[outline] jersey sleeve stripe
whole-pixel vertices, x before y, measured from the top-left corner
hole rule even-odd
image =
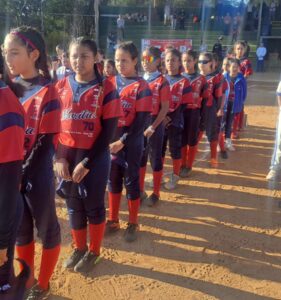
[[[139,92],[136,98],[136,100],[139,100],[146,97],[151,96],[152,96],[152,94],[151,90],[147,88],[148,89],[145,89]]]
[[[183,89],[183,95],[187,94],[192,92],[192,87],[190,86],[186,87]]]
[[[59,110],[61,106],[59,100],[55,99],[53,100],[52,100],[47,103],[46,104],[43,108],[42,112],[44,113],[42,114],[46,114],[56,110]]]
[[[0,132],[8,128],[13,126],[17,126],[23,128],[24,128],[24,120],[23,116],[20,115],[16,113],[7,113],[5,114],[0,116]]]
[[[110,102],[114,100],[119,98],[119,92],[118,94],[117,90],[113,90],[106,95],[105,96],[103,101],[103,105],[105,105]]]

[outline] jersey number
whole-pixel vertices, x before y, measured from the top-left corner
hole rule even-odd
[[[88,122],[83,122],[84,126],[84,130],[93,131],[94,129],[94,123]]]

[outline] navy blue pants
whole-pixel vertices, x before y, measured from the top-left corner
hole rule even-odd
[[[75,195],[66,199],[66,203],[68,211],[69,217],[70,225],[72,229],[77,230],[82,229],[86,227],[88,223],[93,224],[100,224],[104,222],[106,217],[105,200],[104,202],[106,186],[108,181],[110,169],[110,157],[109,150],[104,151],[98,158],[93,161],[93,165],[89,173],[85,177],[82,181],[82,183],[85,188],[87,192],[87,196],[83,199],[79,198]],[[77,155],[72,153],[68,159],[70,163],[70,171],[72,172],[76,165],[80,162],[82,158],[79,154]],[[72,157],[76,156],[74,160]]]
[[[200,109],[186,109],[184,112],[184,128],[182,134],[182,147],[189,146],[193,146],[197,145],[198,141],[199,130],[200,120]]]
[[[155,172],[161,171],[163,169],[162,156],[162,148],[164,137],[164,128],[163,124],[160,124],[156,129],[152,136],[148,139],[145,138],[145,144],[141,162],[141,167],[143,167],[147,165],[148,157],[149,157],[152,170]]]
[[[22,162],[18,161],[4,164],[0,164],[0,203],[8,203],[12,206],[11,209],[17,212],[11,221],[10,238],[9,243],[7,246],[7,253],[8,261],[4,265],[0,267],[0,287],[12,281],[14,277],[13,261],[14,257],[14,247],[16,242],[16,238],[18,227],[20,223],[22,216],[23,207],[22,200],[20,195],[19,188],[21,178]],[[1,218],[5,218],[5,214],[1,214]],[[0,230],[1,233],[1,227]]]
[[[138,137],[133,141],[127,145],[120,151],[116,154],[118,159],[112,160],[109,181],[109,191],[113,193],[121,193],[123,188],[123,181],[126,189],[126,195],[127,199],[133,200],[137,200],[140,196],[140,192],[139,173],[144,144],[144,139],[143,135]]]
[[[218,137],[220,125],[218,127],[218,122],[216,105],[214,104],[211,106],[207,106],[206,109],[206,135],[209,142],[217,141],[218,139]]]
[[[38,172],[32,177],[28,179],[32,185],[31,190],[21,195],[24,203],[24,208],[22,221],[18,233],[16,245],[21,246],[31,243],[34,239],[34,226],[36,227],[39,239],[40,238],[45,249],[50,249],[55,247],[61,243],[60,227],[56,213],[55,202],[55,182],[53,170],[52,156],[51,154],[46,157],[42,157],[42,160],[38,164]]]
[[[173,126],[174,125],[170,125],[169,127],[165,129],[164,139],[163,143],[162,152],[162,157],[165,157],[165,155],[168,143],[169,141],[169,149],[171,156],[172,159],[181,159],[182,136],[182,128]]]
[[[232,125],[234,117],[234,113],[232,112],[233,108],[233,101],[228,101],[227,105],[227,109],[224,116],[223,123],[223,130],[225,134],[225,138],[229,138],[228,139],[231,137],[232,129]]]
[[[200,112],[200,116],[199,131],[203,131],[203,133],[206,129],[206,109],[207,111],[206,106],[206,100],[203,100],[201,104]]]

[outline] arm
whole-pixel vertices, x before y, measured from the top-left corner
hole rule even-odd
[[[28,178],[34,175],[38,167],[38,163],[42,157],[50,151],[50,148],[54,146],[53,143],[54,134],[39,134],[37,138],[36,142],[32,149],[32,150],[26,159],[23,165],[23,183]]]
[[[98,137],[92,148],[89,150],[87,155],[81,162],[84,167],[88,169],[91,169],[93,162],[93,160],[98,158],[108,147],[113,138],[114,137],[116,128],[117,128],[118,118],[112,118],[110,119],[102,120],[102,131],[100,135]]]
[[[141,134],[145,123],[150,114],[150,112],[137,112],[134,120],[132,124],[127,128],[125,132],[120,139],[120,140],[124,145],[128,145],[129,144],[131,139],[135,136]]]

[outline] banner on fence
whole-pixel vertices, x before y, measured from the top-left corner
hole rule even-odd
[[[152,46],[160,48],[161,51],[163,52],[167,47],[171,46],[177,49],[181,52],[183,52],[189,49],[192,49],[192,39],[142,39],[142,51],[146,48]]]

